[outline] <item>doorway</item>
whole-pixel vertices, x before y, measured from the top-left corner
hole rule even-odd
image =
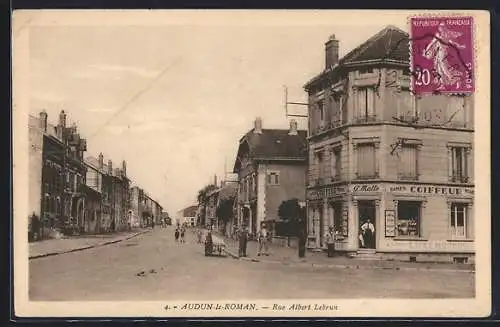
[[[361,201],[358,201],[358,211],[359,233],[359,246],[362,248],[375,249],[376,247],[375,227],[376,223],[376,208],[374,200],[365,200]]]

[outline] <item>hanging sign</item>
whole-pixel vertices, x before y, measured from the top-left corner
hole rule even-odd
[[[385,213],[385,236],[388,237],[394,237],[396,236],[395,229],[396,224],[395,219],[395,211],[393,210],[386,210]]]

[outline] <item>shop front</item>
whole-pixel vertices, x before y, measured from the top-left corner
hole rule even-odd
[[[333,229],[335,236],[335,250],[350,255],[357,255],[368,252],[376,253],[378,257],[409,260],[446,261],[463,261],[472,262],[474,255],[474,218],[473,205],[474,191],[473,187],[406,183],[368,183],[364,184],[348,184],[308,190],[307,198],[308,228],[308,248],[326,249],[326,234]]]

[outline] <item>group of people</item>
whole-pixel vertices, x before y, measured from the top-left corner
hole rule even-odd
[[[374,236],[375,232],[375,228],[373,224],[370,219],[366,219],[362,225],[361,225],[359,237],[360,243],[362,248],[374,248],[375,246],[374,242],[375,238]]]
[[[177,226],[174,233],[175,239],[176,242],[185,243],[185,237],[186,231],[185,226]]]
[[[269,254],[269,246],[270,234],[264,225],[257,234],[258,247],[258,251],[257,255],[259,256],[263,255],[268,256]],[[247,227],[246,226],[242,226],[237,233],[239,244],[239,257],[247,257],[247,245],[251,235]]]

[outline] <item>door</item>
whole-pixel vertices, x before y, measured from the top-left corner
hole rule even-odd
[[[376,249],[375,225],[376,227],[376,208],[374,199],[367,201],[358,201],[358,211],[359,233],[359,246],[363,248]]]

